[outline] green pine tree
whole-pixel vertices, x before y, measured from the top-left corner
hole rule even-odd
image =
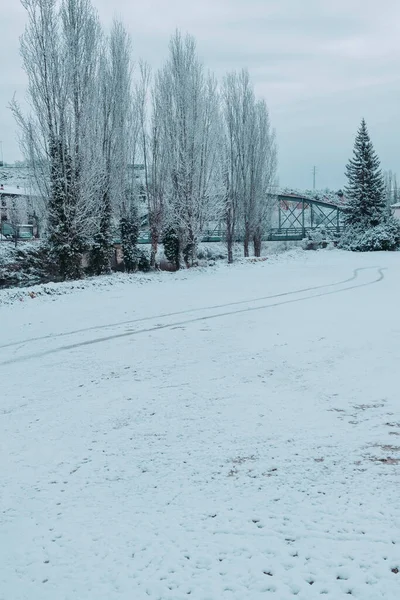
[[[127,272],[132,272],[138,269],[140,257],[140,253],[137,246],[140,232],[138,209],[134,198],[128,198],[128,202],[124,206],[121,213],[120,225],[121,239],[124,261],[124,267]]]
[[[170,225],[165,231],[162,240],[164,248],[164,253],[168,261],[172,263],[177,270],[180,268],[180,243],[178,234],[176,228]]]
[[[92,275],[97,275],[108,274],[111,269],[111,248],[112,244],[111,225],[111,218],[112,214],[111,201],[109,191],[109,185],[105,177],[105,183],[101,193],[101,202],[100,211],[99,228],[94,237],[90,250],[88,273]]]
[[[383,175],[380,169],[380,162],[370,139],[365,120],[363,118],[355,140],[353,155],[346,168],[346,174],[348,182],[345,192],[348,202],[348,207],[345,218],[345,225],[359,231],[365,231],[385,222],[388,215],[385,199],[385,187]]]
[[[81,236],[77,229],[77,192],[73,180],[72,159],[61,137],[52,139],[50,143],[50,194],[48,208],[48,243],[50,254],[55,265],[58,276],[64,279],[79,279],[82,275],[82,253],[84,249],[84,244]]]

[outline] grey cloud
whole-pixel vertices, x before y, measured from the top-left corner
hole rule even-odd
[[[206,65],[220,77],[227,71],[247,66],[253,78],[257,94],[266,98],[277,131],[280,150],[280,179],[282,184],[303,187],[310,186],[312,165],[318,165],[318,181],[321,186],[341,187],[344,182],[344,166],[351,152],[354,135],[361,117],[365,116],[384,167],[396,170],[400,136],[397,104],[400,88],[398,69],[400,58],[397,25],[400,20],[400,1],[394,0],[336,0],[332,2],[317,0],[203,0],[199,2],[184,0],[147,0],[140,2],[121,0],[93,0],[105,25],[109,26],[114,15],[121,17],[132,35],[135,58],[143,57],[156,69],[166,57],[169,37],[176,27],[191,33],[197,38],[199,53]],[[19,156],[14,127],[8,111],[4,109],[16,89],[22,98],[26,79],[21,69],[18,48],[18,38],[24,27],[24,12],[16,0],[2,8],[3,23],[0,50],[7,60],[3,61],[0,82],[0,136],[3,141],[5,155],[10,161]]]

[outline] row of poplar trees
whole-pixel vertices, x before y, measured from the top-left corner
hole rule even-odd
[[[252,245],[256,255],[260,255],[262,238],[270,224],[277,164],[276,142],[265,101],[257,99],[247,71],[229,73],[221,83],[207,72],[198,57],[194,38],[176,33],[171,37],[168,59],[155,74],[141,61],[133,68],[131,41],[122,22],[114,22],[109,34],[105,33],[90,0],[21,0],[27,15],[27,25],[21,40],[21,54],[29,82],[28,95],[32,113],[27,114],[14,98],[11,107],[20,128],[23,151],[32,168],[36,193],[42,204],[41,214],[48,246],[61,277],[78,279],[82,274],[82,254],[89,255],[89,271],[98,275],[110,270],[110,249],[117,232],[122,241],[126,268],[135,269],[141,257],[136,248],[144,202],[151,239],[150,267],[155,267],[158,247],[164,235],[173,243],[178,267],[195,263],[198,242],[209,225],[224,222],[229,262],[233,262],[233,245],[238,236],[243,240],[244,254],[248,256]],[[138,181],[133,166],[136,162],[144,164],[144,181]]]

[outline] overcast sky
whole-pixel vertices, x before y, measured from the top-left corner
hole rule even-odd
[[[344,183],[344,166],[351,153],[356,130],[362,117],[366,118],[370,133],[384,169],[400,170],[400,43],[399,39],[400,0],[247,0],[92,0],[107,28],[115,15],[123,20],[132,37],[135,58],[141,57],[157,68],[166,56],[169,37],[176,27],[195,35],[199,54],[206,66],[220,77],[227,71],[247,67],[254,81],[257,94],[265,98],[269,106],[279,145],[279,184],[302,188],[312,187],[312,166],[317,166],[317,187],[340,188]],[[9,163],[21,158],[15,126],[7,106],[14,93],[23,101],[25,93],[26,78],[21,66],[18,39],[24,28],[25,14],[18,0],[1,0],[0,139],[3,143],[4,160]]]

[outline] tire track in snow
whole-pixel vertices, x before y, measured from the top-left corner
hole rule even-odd
[[[87,327],[67,332],[56,334],[50,334],[43,336],[39,336],[16,342],[10,342],[6,344],[0,345],[0,349],[4,349],[19,346],[23,346],[27,344],[50,339],[54,339],[95,331],[100,331],[104,329],[111,328],[120,327],[148,321],[161,319],[203,311],[212,310],[247,304],[293,295],[346,284],[357,279],[359,272],[371,269],[378,269],[379,267],[374,266],[372,267],[362,267],[354,270],[352,276],[344,280],[337,282],[304,288],[256,298],[203,307],[189,309],[134,319],[103,325]]]
[[[136,330],[130,330],[123,332],[62,346],[36,353],[10,359],[0,362],[0,366],[4,366],[32,359],[44,357],[53,354],[109,341],[137,335],[195,323],[223,317],[236,315],[275,307],[340,293],[369,286],[381,282],[384,278],[384,269],[375,267],[356,268],[352,277],[342,283],[334,283],[298,291],[287,292],[280,294],[268,297],[269,300],[278,297],[303,293],[307,291],[317,290],[323,288],[335,286],[350,282],[356,279],[360,271],[364,270],[377,269],[377,277],[371,281],[356,284],[342,288],[307,295],[303,297],[290,299],[254,307],[250,307],[187,319],[182,321],[176,321]],[[257,300],[243,301],[218,306],[214,308],[222,308],[247,303],[252,303],[262,300]],[[164,317],[147,317],[134,322],[139,322],[173,316],[174,312]],[[197,310],[211,310],[213,307],[202,309],[193,309],[174,314],[183,314]]]

